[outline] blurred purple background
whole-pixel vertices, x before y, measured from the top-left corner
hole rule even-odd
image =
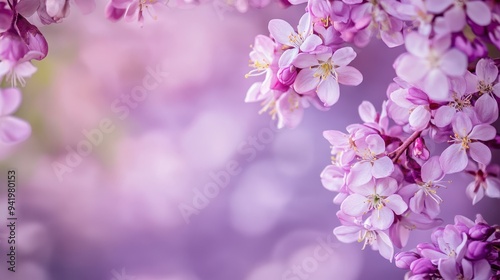
[[[74,12],[63,24],[42,28],[51,47],[49,57],[36,66],[40,69],[24,89],[24,102],[18,115],[28,120],[33,126],[33,137],[12,151],[0,146],[2,178],[11,167],[17,170],[18,186],[17,272],[13,274],[4,269],[6,257],[3,253],[0,279],[39,280],[197,280],[402,279],[404,273],[367,247],[363,252],[360,244],[338,244],[331,232],[339,223],[335,215],[339,206],[332,203],[334,195],[322,187],[318,175],[330,161],[329,144],[321,135],[324,130],[334,129],[343,130],[346,125],[359,121],[357,107],[362,100],[369,100],[380,108],[388,84],[395,74],[391,64],[402,49],[389,49],[376,39],[366,48],[359,50],[354,65],[364,73],[364,82],[359,87],[341,87],[341,100],[328,113],[309,108],[301,125],[293,130],[272,131],[269,115],[258,115],[259,105],[243,103],[247,88],[259,78],[246,78],[249,46],[257,34],[267,34],[267,22],[273,18],[289,19],[293,26],[302,12],[302,8],[284,9],[275,6],[242,14],[235,12],[223,13],[211,4],[191,9],[168,8],[157,12],[158,20],[146,22],[143,28],[136,24],[107,22],[100,9],[87,17]],[[472,217],[481,212],[489,223],[500,223],[498,201],[487,198],[474,207],[465,195],[465,186],[472,178],[455,176],[447,189],[440,190],[444,199],[442,218],[448,224],[456,213]],[[67,147],[74,149],[86,139],[82,131],[95,131],[103,120],[109,121],[115,130],[103,134],[100,142],[74,167],[66,165]],[[147,93],[143,101],[127,104],[125,100],[156,67],[163,67],[168,76],[158,79],[157,85]],[[209,174],[229,174],[228,168],[236,172],[228,178],[228,184],[211,198],[199,198],[199,193],[215,180]],[[430,239],[429,232],[413,232],[409,246]],[[0,190],[1,221],[6,221],[6,187]],[[60,181],[54,170],[55,162],[68,166]],[[5,251],[6,226],[1,226],[1,253]],[[300,275],[293,271],[305,263],[308,268]],[[194,200],[204,205],[204,209],[191,208]],[[179,207],[192,213],[183,217]],[[319,249],[323,257],[319,260],[315,254]]]

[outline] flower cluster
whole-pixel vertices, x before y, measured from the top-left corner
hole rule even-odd
[[[414,250],[400,253],[395,256],[395,263],[398,267],[409,271],[408,276],[409,280],[424,279],[497,279],[500,275],[499,267],[500,263],[500,228],[497,226],[489,226],[481,215],[477,215],[476,221],[472,221],[466,217],[460,216],[455,216],[455,224],[437,228],[432,235],[432,243],[420,243]]]
[[[339,97],[339,84],[357,86],[362,80],[361,72],[349,65],[357,55],[348,43],[363,48],[374,35],[380,37],[388,47],[404,45],[407,51],[399,56],[393,64],[397,76],[389,86],[381,111],[377,112],[372,104],[365,101],[358,108],[363,123],[349,125],[345,131],[325,131],[324,136],[331,144],[332,163],[321,174],[322,183],[328,189],[338,193],[333,202],[341,206],[337,216],[342,224],[333,231],[342,242],[363,242],[379,251],[382,256],[392,261],[395,249],[406,246],[411,230],[433,228],[441,223],[439,217],[442,201],[438,190],[446,184],[444,178],[447,174],[465,172],[475,177],[465,191],[475,205],[485,196],[500,198],[499,166],[491,165],[491,149],[499,146],[497,132],[492,125],[498,118],[498,101],[500,97],[498,66],[490,57],[487,45],[493,50],[499,47],[499,33],[500,5],[494,1],[380,0],[374,1],[352,0],[300,0],[291,4],[308,3],[296,29],[283,20],[271,20],[269,24],[270,36],[258,35],[250,55],[252,70],[247,76],[265,75],[265,81],[254,83],[247,93],[246,102],[262,102],[265,111],[278,118],[278,127],[293,127],[299,124],[305,107],[312,104],[321,109],[327,109],[336,103]],[[428,143],[445,145],[444,151],[440,152],[429,149]]]

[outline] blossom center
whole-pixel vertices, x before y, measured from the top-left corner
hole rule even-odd
[[[493,88],[492,84],[488,84],[483,81],[479,81],[478,88],[478,90],[480,94],[481,95],[485,93],[489,94],[493,92]]]
[[[449,103],[449,107],[450,106],[456,109],[456,111],[462,111],[464,108],[472,106],[471,105],[471,95],[467,95],[459,97],[458,96],[456,92],[453,93],[453,98],[454,100]]]

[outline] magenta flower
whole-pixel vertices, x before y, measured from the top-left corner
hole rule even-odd
[[[467,151],[474,161],[487,165],[491,159],[491,151],[485,144],[479,141],[487,141],[493,139],[496,135],[496,131],[493,126],[486,124],[480,124],[473,126],[470,118],[463,114],[457,114],[457,115],[452,124],[454,135],[451,141],[453,144],[444,150],[440,157],[440,163],[441,167],[446,174],[458,172],[464,170],[468,163]]]
[[[0,141],[7,144],[15,144],[23,141],[27,139],[31,134],[31,129],[30,125],[26,122],[16,117],[11,116],[18,108],[21,102],[21,94],[19,90],[15,88],[9,88],[0,90]]]
[[[332,53],[331,50],[318,54],[299,54],[293,64],[302,69],[298,74],[294,86],[295,90],[299,93],[306,93],[315,89],[318,96],[325,106],[330,106],[336,103],[339,98],[339,84],[351,85],[355,86],[360,84],[363,79],[362,74],[356,68],[347,65],[357,56],[352,48],[348,47],[344,47]]]
[[[495,164],[486,166],[483,164],[476,164],[470,161],[465,171],[469,174],[474,176],[474,180],[467,186],[466,191],[467,196],[471,199],[473,204],[475,204],[481,200],[485,195],[492,198],[500,198],[500,166]]]
[[[451,225],[447,225],[444,229],[439,230],[434,233],[436,242],[438,246],[437,248],[426,248],[421,250],[421,255],[426,258],[431,260],[433,264],[437,264],[439,271],[444,278],[445,279],[456,279],[459,274],[457,270],[457,263],[461,262],[467,250],[467,243],[468,237],[466,233],[462,233],[455,227]]]
[[[394,215],[401,215],[408,207],[399,194],[395,194],[398,189],[398,184],[396,180],[392,178],[383,178],[375,181],[371,181],[367,184],[355,187],[349,186],[349,189],[355,193],[348,196],[341,204],[341,210],[346,214],[355,217],[359,217],[370,212],[371,212],[371,223],[376,229],[383,230],[388,229],[394,221]]]
[[[467,67],[467,57],[457,49],[451,48],[451,36],[444,36],[431,41],[427,38],[415,32],[407,34],[405,41],[405,45],[408,52],[400,56],[396,65],[396,72],[398,76],[407,81],[421,87],[429,96],[433,100],[439,101],[446,100],[449,96],[449,77],[456,77],[464,75]]]
[[[278,64],[280,68],[288,66],[295,60],[300,51],[305,52],[309,52],[315,50],[322,42],[321,38],[313,33],[311,17],[309,13],[305,13],[301,18],[296,32],[288,22],[280,19],[274,19],[270,21],[268,26],[270,33],[275,40],[286,48],[287,48],[280,58]]]

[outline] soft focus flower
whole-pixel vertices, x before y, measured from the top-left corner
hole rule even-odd
[[[445,36],[432,40],[415,32],[407,34],[405,41],[405,46],[409,53],[403,54],[399,59],[396,66],[396,72],[398,76],[407,81],[421,87],[429,96],[433,100],[443,100],[449,97],[449,77],[456,77],[461,76],[465,73],[467,65],[467,57],[460,51],[451,47],[451,36]]]

